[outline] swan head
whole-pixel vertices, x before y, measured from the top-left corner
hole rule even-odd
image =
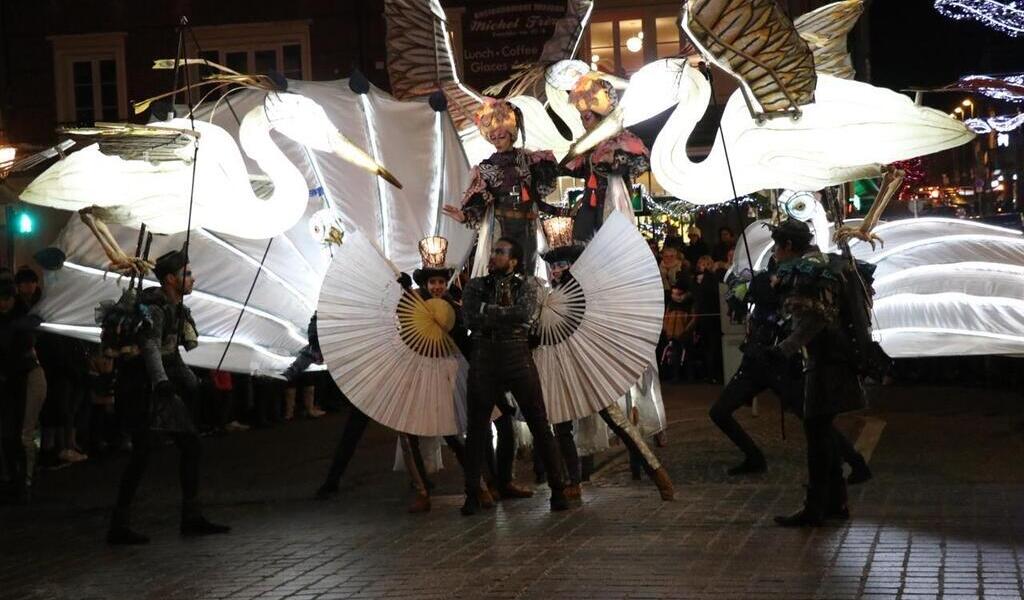
[[[391,173],[365,152],[342,135],[319,104],[310,98],[295,93],[269,93],[264,102],[264,110],[270,127],[299,144],[321,152],[329,152],[378,176],[401,190],[402,185]]]
[[[695,86],[699,86],[701,82],[707,83],[698,70],[693,68],[686,58],[680,59],[661,59],[648,64],[635,73],[630,79],[629,85],[622,97],[621,103],[624,113],[625,123],[627,127],[651,118],[678,104],[686,102],[695,92]]]

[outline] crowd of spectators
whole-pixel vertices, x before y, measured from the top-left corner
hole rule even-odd
[[[675,382],[686,381],[722,382],[722,337],[719,283],[723,282],[732,262],[737,237],[729,227],[720,227],[714,246],[710,245],[699,227],[692,225],[686,229],[686,241],[673,230],[668,231],[659,251],[655,242],[651,246],[658,259],[665,295],[666,308],[663,329],[658,349],[659,366],[662,379]]]
[[[28,502],[34,474],[49,469],[59,469],[89,460],[99,460],[131,450],[131,442],[118,416],[116,394],[117,373],[115,361],[102,352],[99,345],[47,331],[32,310],[45,293],[37,273],[27,265],[14,272],[0,268],[0,388],[4,389],[0,401],[0,501]],[[316,418],[326,414],[321,407],[337,410],[343,401],[335,385],[321,385],[324,376],[302,377],[290,383],[275,377],[243,376],[223,371],[195,369],[202,383],[198,396],[185,399],[203,435],[219,435],[273,426],[299,417]]]

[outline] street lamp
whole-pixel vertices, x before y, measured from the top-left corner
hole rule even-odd
[[[10,146],[0,146],[0,178],[4,177],[9,171],[15,160],[17,151],[16,147]]]
[[[969,107],[970,109],[971,118],[974,118],[974,103],[969,99],[965,99],[961,104],[965,107]]]

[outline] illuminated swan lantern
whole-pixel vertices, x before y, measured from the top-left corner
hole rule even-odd
[[[805,16],[814,17],[794,27],[771,0],[731,0],[729,10],[715,13],[722,2],[691,0],[685,4],[681,22],[706,59],[735,77],[741,84],[726,103],[716,139],[707,158],[696,164],[687,157],[686,143],[711,101],[712,88],[706,77],[686,59],[659,60],[642,68],[632,77],[617,112],[576,144],[570,154],[580,154],[616,132],[677,106],[656,139],[651,152],[651,169],[660,184],[672,195],[694,204],[711,205],[765,189],[815,190],[861,178],[880,176],[884,164],[954,148],[971,140],[975,136],[964,124],[941,112],[915,105],[909,98],[892,91],[827,73],[850,74],[823,59],[840,54],[835,43],[846,35],[859,13],[859,2],[840,2]],[[829,10],[847,15],[841,27],[826,17]],[[737,15],[749,17],[746,24],[729,19]],[[743,54],[737,48],[747,49],[752,55]]]
[[[137,227],[145,224],[152,233],[171,234],[188,230],[193,171],[192,159],[197,144],[191,226],[241,238],[262,239],[273,237],[295,226],[305,212],[309,195],[305,177],[272,140],[270,133],[273,129],[309,149],[335,154],[399,186],[392,175],[344,137],[317,103],[301,95],[270,91],[263,103],[249,110],[241,121],[238,143],[220,126],[196,120],[194,135],[188,119],[176,118],[141,128],[123,125],[96,128],[94,135],[99,141],[54,164],[26,187],[21,196],[22,201],[53,208],[82,212],[116,269],[130,269],[132,261],[117,245],[102,222]],[[105,149],[105,132],[122,142],[129,138],[166,136],[172,149],[155,161],[146,153],[125,153],[123,144],[112,151]],[[257,196],[241,150],[259,166],[273,188],[265,197]]]

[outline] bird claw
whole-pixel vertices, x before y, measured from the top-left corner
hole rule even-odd
[[[111,261],[108,265],[108,272],[113,272],[118,273],[119,277],[129,276],[132,277],[142,277],[154,267],[153,263],[144,259],[127,257],[128,258]]]
[[[884,240],[875,234],[858,229],[845,227],[836,232],[835,237],[836,241],[841,244],[847,244],[852,239],[857,239],[870,245],[873,251],[876,249],[876,243],[884,248]]]

